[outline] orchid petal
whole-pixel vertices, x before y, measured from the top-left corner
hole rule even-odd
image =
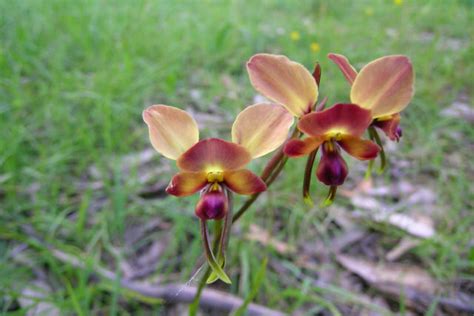
[[[188,150],[181,155],[177,160],[177,165],[181,170],[194,172],[201,171],[211,172],[229,170],[240,169],[250,162],[251,156],[249,152],[243,147],[237,144],[214,138],[201,140]]]
[[[352,156],[360,160],[370,160],[375,158],[379,152],[381,148],[376,144],[369,140],[364,140],[358,137],[351,136],[346,134],[340,141],[338,141],[339,145],[348,153]]]
[[[278,105],[274,104],[266,104],[262,103],[249,106],[238,115],[232,127],[232,138],[233,142],[241,145],[249,151],[253,158],[262,156],[278,148],[287,139],[289,128],[292,126],[294,119],[285,109]]]
[[[175,175],[166,189],[166,192],[179,197],[191,195],[197,192],[203,188],[207,184],[206,173],[204,172],[182,172]]]
[[[298,127],[301,131],[310,136],[321,136],[327,133],[335,133],[346,134],[356,136],[361,136],[370,124],[372,122],[370,111],[362,108],[354,104],[337,104],[332,107],[320,112],[314,112],[306,115],[298,122]]]
[[[355,80],[351,90],[351,102],[352,102],[372,111],[372,117],[376,118],[384,116],[388,116],[402,111],[409,103],[414,93],[414,77],[413,68],[410,59],[405,56],[399,55],[393,55],[380,58],[371,62],[361,69]]]
[[[324,138],[320,137],[309,137],[303,140],[295,139],[289,140],[286,144],[284,148],[284,153],[291,157],[298,157],[309,154],[320,146],[324,142]]]
[[[199,141],[199,132],[198,127],[195,121],[189,114],[184,111],[174,107],[163,105],[153,105],[144,110],[143,115],[143,119],[148,126],[149,130],[149,137],[154,149],[166,157],[174,160],[193,145]]]
[[[392,115],[389,119],[379,120],[374,120],[373,125],[381,129],[387,136],[390,140],[395,141],[399,141],[402,135],[402,131],[400,127],[399,128],[400,120],[400,114],[399,113]]]
[[[340,69],[343,74],[350,85],[352,85],[357,76],[357,72],[345,56],[339,54],[335,54],[331,53],[329,55],[328,53],[328,58],[332,60]]]
[[[250,171],[245,169],[240,170],[226,171],[224,174],[224,180],[227,186],[233,191],[239,194],[248,195],[254,194],[260,192],[266,191],[266,185],[261,178],[256,175]]]
[[[299,117],[309,112],[316,101],[318,96],[318,87],[312,75],[303,65],[289,60],[286,56],[266,54],[257,54],[252,57],[247,64],[247,68],[251,82],[255,89],[270,99],[285,106],[286,109],[295,116]]]

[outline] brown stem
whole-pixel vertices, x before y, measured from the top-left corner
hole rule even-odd
[[[274,154],[265,167],[260,177],[265,182],[272,173],[276,166],[281,160],[284,155],[284,154],[283,150],[284,146],[281,146],[278,151]]]

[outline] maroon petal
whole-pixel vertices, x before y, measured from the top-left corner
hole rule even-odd
[[[202,189],[207,183],[206,177],[206,173],[202,172],[181,172],[174,176],[166,189],[166,193],[180,197],[190,195],[195,193]]]
[[[203,171],[207,172],[216,170],[221,171],[239,169],[243,167],[251,161],[251,154],[243,147],[237,144],[229,142],[216,138],[211,138],[209,139],[201,140],[181,155],[177,160],[177,164],[180,169],[184,171],[196,172]]]
[[[376,119],[375,121],[374,119],[373,125],[381,129],[392,141],[396,141],[398,142],[402,135],[402,131],[399,125],[400,121],[400,114],[398,113],[393,115],[392,115],[390,119],[380,120]]]
[[[380,147],[372,141],[368,140],[364,140],[358,137],[351,136],[347,135],[342,138],[338,143],[344,150],[352,156],[360,160],[370,160],[375,158],[380,151]]]
[[[289,140],[286,144],[284,148],[284,153],[291,157],[300,157],[308,154],[317,149],[324,140],[322,137],[309,137],[303,140],[295,139]]]
[[[332,133],[338,133],[346,135],[361,136],[368,127],[372,121],[371,112],[354,104],[337,104],[332,107],[320,112],[313,112],[302,117],[298,124],[298,127],[301,131],[310,136],[320,136]]]

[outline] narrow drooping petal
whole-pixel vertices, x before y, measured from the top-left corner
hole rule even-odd
[[[388,119],[378,120],[377,118],[373,123],[373,125],[383,130],[383,131],[391,141],[399,141],[402,135],[402,131],[399,125],[400,123],[400,114],[398,113],[393,115]]]
[[[197,204],[195,209],[195,213],[200,219],[205,220],[209,220],[213,219],[218,220],[224,217],[228,210],[228,198],[222,190],[213,190],[215,191],[210,191],[203,194]]]
[[[332,60],[340,69],[343,74],[350,85],[352,85],[357,75],[357,72],[345,56],[339,54],[335,54],[331,53],[329,55],[328,53],[328,58]]]
[[[348,168],[346,163],[340,154],[338,150],[326,151],[323,145],[322,156],[317,168],[316,174],[319,180],[323,183],[330,186],[337,186],[343,184],[348,173]]]
[[[379,58],[371,62],[361,69],[354,82],[351,91],[351,102],[359,105],[364,108],[371,110],[373,118],[388,116],[400,112],[409,104],[414,92],[414,77],[413,68],[410,60],[406,56],[396,55]]]
[[[166,189],[167,193],[180,197],[190,195],[195,193],[202,189],[207,183],[206,174],[205,172],[181,172],[174,176]]]
[[[198,127],[194,119],[184,111],[174,107],[163,105],[153,105],[144,110],[143,115],[143,119],[148,126],[150,139],[153,146],[157,151],[166,157],[174,160],[193,145],[199,140],[199,134]]]
[[[233,142],[241,145],[249,151],[253,158],[262,156],[272,151],[281,146],[288,136],[289,129],[292,125],[294,120],[291,114],[282,107],[276,104],[268,104],[263,103],[254,105],[248,107],[238,115],[232,127],[232,138]]]
[[[332,107],[320,112],[316,112],[305,115],[298,123],[298,128],[307,135],[314,136],[319,136],[328,133],[337,133],[358,136],[362,135],[372,121],[370,111],[362,108],[354,104],[337,104]]]
[[[270,99],[285,106],[290,113],[297,117],[309,112],[316,101],[318,96],[318,88],[316,83],[310,72],[301,64],[291,61],[287,57],[279,55],[263,54],[257,54],[252,57],[247,64],[247,68],[251,82],[255,89]]]
[[[324,142],[324,138],[320,137],[309,137],[303,140],[295,139],[290,140],[285,144],[284,151],[285,154],[291,157],[298,157],[309,154],[317,148]]]
[[[211,138],[200,141],[180,156],[177,160],[177,165],[181,170],[194,172],[199,171],[204,171],[209,172],[229,170],[240,169],[250,162],[251,156],[249,152],[243,147],[237,144],[215,138]]]
[[[380,147],[372,141],[368,140],[364,140],[358,137],[348,135],[344,135],[342,139],[338,141],[339,145],[349,154],[354,157],[360,160],[370,160],[375,158],[380,151]]]
[[[249,195],[264,191],[266,190],[266,184],[256,175],[250,171],[245,169],[240,169],[242,170],[226,171],[224,174],[224,181],[227,186],[233,191],[239,194]]]

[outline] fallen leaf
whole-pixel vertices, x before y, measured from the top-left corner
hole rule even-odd
[[[399,213],[394,213],[386,214],[382,213],[378,213],[373,215],[373,219],[377,222],[382,222],[390,224],[403,230],[414,236],[422,238],[431,238],[435,235],[435,231],[433,226],[433,222],[430,217],[425,216],[421,215],[413,216],[407,214]]]
[[[47,299],[51,291],[50,287],[43,281],[36,280],[31,282],[28,286],[23,289],[19,298],[18,299],[20,306],[26,310],[26,316],[39,316],[44,315],[53,316],[60,315],[60,310]]]
[[[407,237],[403,237],[395,247],[386,254],[385,258],[389,261],[394,261],[400,258],[405,253],[418,245],[419,245],[420,241],[412,238]]]
[[[340,254],[336,256],[337,261],[345,268],[361,277],[373,286],[382,290],[391,288],[398,293],[390,294],[401,294],[403,290],[410,289],[429,294],[436,294],[441,288],[437,281],[431,277],[429,273],[417,266],[394,263],[377,263],[354,257]]]

